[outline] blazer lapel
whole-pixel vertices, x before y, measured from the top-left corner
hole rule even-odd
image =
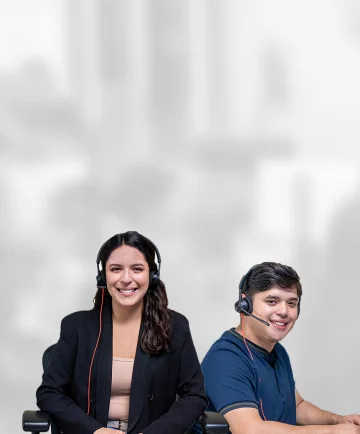
[[[150,359],[150,355],[146,354],[141,347],[141,337],[143,333],[144,329],[144,325],[142,321],[140,328],[134,364],[131,387],[130,394],[129,422],[128,427],[129,432],[132,430],[139,419],[141,414],[144,402],[144,390],[147,383],[147,374],[148,364]]]
[[[105,426],[107,425],[109,410],[109,406],[111,394],[112,372],[112,365],[113,343],[112,341],[113,333],[112,310],[111,301],[108,301],[104,306],[101,337],[97,351],[96,382],[96,418]]]

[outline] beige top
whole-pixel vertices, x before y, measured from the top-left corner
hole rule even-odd
[[[134,359],[114,357],[113,356],[112,378],[112,382],[110,402],[108,420],[128,420],[130,399],[130,393],[133,369],[134,363]]]

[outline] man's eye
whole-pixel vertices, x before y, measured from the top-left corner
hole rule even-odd
[[[275,306],[276,302],[275,300],[268,300],[267,302],[268,304],[273,306],[274,304]]]
[[[292,307],[297,307],[297,302],[291,302],[288,304]]]

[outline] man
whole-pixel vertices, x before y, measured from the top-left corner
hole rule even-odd
[[[283,346],[279,343],[292,329],[298,318],[302,293],[302,288],[298,274],[291,267],[271,262],[265,262],[251,268],[241,281],[239,287],[239,300],[235,305],[236,310],[240,313],[241,321],[239,326],[225,332],[212,346],[202,362],[202,366],[209,403],[208,411],[217,411],[227,419],[232,434],[260,433],[265,434],[289,434],[298,432],[319,434],[332,433],[360,434],[360,415],[341,416],[322,410],[302,398],[296,389],[289,357]]]

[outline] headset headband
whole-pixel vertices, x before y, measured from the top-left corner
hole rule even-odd
[[[245,286],[250,276],[257,265],[255,265],[249,269],[247,273],[243,276],[239,284],[239,299],[241,299],[241,294],[243,293],[244,289]]]
[[[158,275],[160,273],[161,261],[161,256],[159,251],[157,247],[151,240],[146,237],[142,235],[141,234],[142,237],[148,241],[148,242],[153,248],[154,249],[158,265],[157,266]],[[99,265],[101,261],[101,257],[104,246],[106,245],[109,240],[106,240],[100,248],[97,256],[96,263],[99,270]],[[115,235],[117,236],[121,236],[125,234],[121,233],[119,234]]]

